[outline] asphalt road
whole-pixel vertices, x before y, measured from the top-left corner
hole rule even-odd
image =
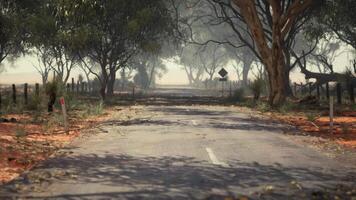
[[[79,140],[62,152],[66,154],[52,159],[22,177],[0,189],[0,199],[157,199],[224,199],[225,197],[240,198],[245,196],[252,199],[328,199],[338,196],[342,199],[351,199],[353,194],[350,189],[355,188],[355,166],[335,160],[300,143],[293,140],[294,135],[282,134],[291,127],[252,117],[247,113],[240,113],[227,107],[198,107],[150,106],[143,108],[141,117],[126,121],[118,121],[114,119],[97,129],[92,136]]]

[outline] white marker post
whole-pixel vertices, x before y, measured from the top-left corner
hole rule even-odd
[[[333,96],[330,96],[330,133],[333,134],[333,128],[334,122],[333,117],[334,119],[334,103]]]
[[[64,97],[61,97],[60,99],[60,103],[62,110],[63,116],[63,120],[66,134],[67,132],[68,134],[68,126],[67,115],[65,101]]]

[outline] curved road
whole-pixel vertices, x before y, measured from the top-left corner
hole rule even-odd
[[[77,141],[65,151],[66,155],[51,159],[22,177],[0,189],[0,199],[165,199],[236,199],[244,197],[251,199],[328,199],[338,196],[342,199],[351,199],[354,194],[350,189],[355,188],[355,167],[332,159],[292,139],[296,136],[283,134],[289,127],[254,117],[247,113],[236,112],[227,107],[199,107],[149,106],[140,111],[142,117],[126,121],[111,121],[96,129],[96,134]]]

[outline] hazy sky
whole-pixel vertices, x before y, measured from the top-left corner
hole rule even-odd
[[[37,63],[36,59],[34,57],[26,56],[18,59],[15,63],[11,64],[7,62],[4,63],[7,69],[4,73],[0,74],[0,84],[10,84],[14,83],[17,84],[28,83],[32,84],[37,82],[41,82],[41,79],[39,75],[33,65]],[[185,72],[182,68],[182,66],[167,61],[163,63],[165,63],[168,69],[168,73],[163,76],[162,79],[158,80],[158,84],[168,84],[172,85],[183,84],[188,84],[188,80]],[[345,66],[350,66],[351,54],[345,53],[338,57],[334,64],[336,70],[341,72],[345,70]],[[291,77],[292,81],[297,82],[304,82],[304,76],[299,73],[299,68],[292,73]],[[228,66],[226,68],[229,73],[229,78],[236,81],[236,74],[232,68]],[[74,70],[71,77],[77,77],[80,72],[79,70]]]

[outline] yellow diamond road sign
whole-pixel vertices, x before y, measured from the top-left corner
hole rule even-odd
[[[223,68],[218,72],[219,74],[222,78],[227,77],[225,76],[229,73]]]

